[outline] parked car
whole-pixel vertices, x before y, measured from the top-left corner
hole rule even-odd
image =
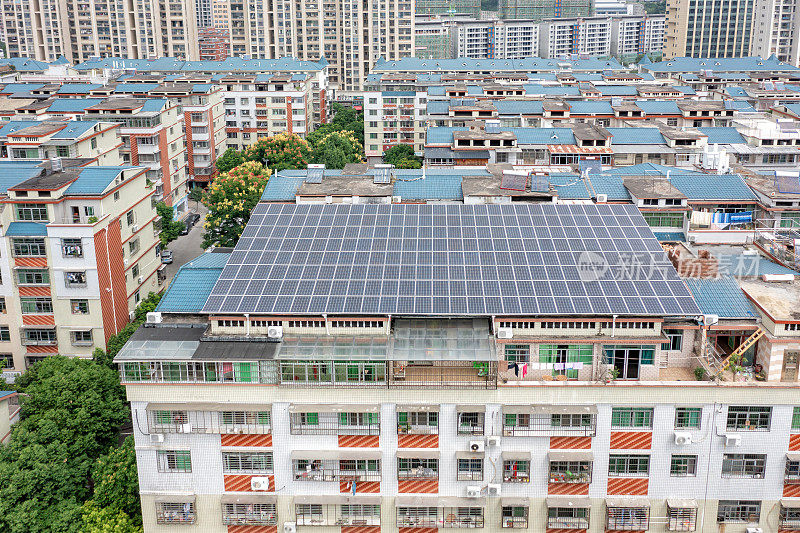
[[[180,235],[187,235],[191,229],[191,225],[188,220],[188,219],[184,221],[184,225],[180,233]]]
[[[200,220],[201,219],[201,215],[197,213],[192,213],[189,218],[190,218],[192,222],[191,221],[192,226],[196,225]]]
[[[161,262],[164,264],[170,264],[174,261],[173,252],[169,250],[162,250],[161,253]]]

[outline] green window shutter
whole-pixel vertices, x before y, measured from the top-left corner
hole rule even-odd
[[[643,348],[641,351],[641,364],[646,365],[654,365],[654,348]]]
[[[187,452],[176,453],[176,467],[178,470],[182,470],[186,471],[191,470],[191,455]]]
[[[231,412],[223,412],[222,415],[222,423],[226,425],[230,425],[234,423],[233,418],[233,413]]]
[[[517,424],[517,418],[515,414],[506,414],[505,417],[505,424],[503,425],[510,427],[515,427]]]
[[[310,425],[319,425],[318,414],[319,413],[307,413],[306,416],[307,424]]]
[[[252,371],[251,368],[251,363],[237,363],[234,365],[236,368],[236,382],[251,382]]]
[[[402,424],[404,425],[408,424],[408,413],[406,412],[398,412],[398,424]]]
[[[793,429],[800,429],[800,407],[794,407],[793,412],[791,427]]]
[[[172,422],[172,417],[170,411],[156,411],[155,414],[156,423],[161,424],[168,424]]]
[[[339,413],[339,424],[342,425],[349,425],[348,422],[348,413]]]
[[[257,423],[261,425],[269,425],[270,423],[270,413],[268,412],[258,412],[257,415]]]

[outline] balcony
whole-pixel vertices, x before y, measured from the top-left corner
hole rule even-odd
[[[248,495],[223,496],[221,503],[223,507],[223,524],[235,526],[272,526],[276,525],[278,521],[276,499],[274,495],[246,494]]]

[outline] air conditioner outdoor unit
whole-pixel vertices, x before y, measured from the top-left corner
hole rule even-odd
[[[725,447],[736,447],[741,446],[741,435],[737,434],[725,434]]]
[[[689,432],[675,432],[674,439],[675,444],[680,446],[692,444],[692,434]]]
[[[281,326],[270,326],[267,333],[269,338],[281,339],[283,336],[283,327]]]
[[[392,203],[401,203],[402,201],[402,197],[400,196],[392,196]]]
[[[165,442],[164,441],[164,434],[154,433],[150,434],[150,442],[154,444],[161,443]]]
[[[144,277],[143,276],[139,276],[137,280],[139,284],[143,283],[144,279]]]
[[[596,202],[599,203],[607,203],[608,199],[608,198],[607,194],[597,194],[596,198]]]
[[[746,533],[763,533],[763,529],[759,527],[747,527],[746,529]]]
[[[501,442],[501,437],[497,436],[488,436],[486,439],[486,443],[488,446],[493,447],[500,446]]]
[[[283,533],[296,533],[297,529],[296,523],[294,522],[285,522],[283,525]]]
[[[512,328],[504,328],[502,327],[497,329],[497,338],[500,339],[509,339],[513,338],[513,332]]]
[[[132,232],[137,232],[139,230],[139,226],[136,224],[135,224],[131,226]]]
[[[481,496],[481,490],[480,486],[467,486],[466,491],[466,497],[471,498],[477,498]]]
[[[123,259],[123,263],[125,267],[126,266],[129,264],[129,260],[127,259]]]
[[[159,312],[148,312],[146,316],[146,322],[149,323],[161,323],[162,321],[162,314]]]
[[[499,484],[488,484],[487,491],[487,495],[490,496],[500,496],[502,491],[501,489],[501,485]]]
[[[131,311],[129,314],[129,318],[131,321],[135,319],[135,311]]]
[[[269,478],[265,477],[252,477],[251,480],[251,490],[256,491],[265,491],[269,490]]]
[[[719,315],[713,314],[706,314],[708,315],[704,315],[704,321],[705,325],[714,325],[718,323],[719,321]]]
[[[192,429],[192,425],[190,423],[186,423],[179,426],[178,427],[178,432],[185,433],[191,433]]]
[[[697,241],[697,236],[695,235],[689,235],[688,238],[688,242],[692,244],[696,243]]]
[[[469,446],[469,451],[472,452],[477,453],[484,452],[485,446],[484,448],[484,443],[483,441],[473,440],[475,441],[470,441]]]

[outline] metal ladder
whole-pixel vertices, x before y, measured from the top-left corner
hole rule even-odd
[[[718,372],[721,373],[725,370],[746,351],[751,347],[763,336],[765,332],[763,328],[760,327],[752,334],[724,360],[722,362]]]

